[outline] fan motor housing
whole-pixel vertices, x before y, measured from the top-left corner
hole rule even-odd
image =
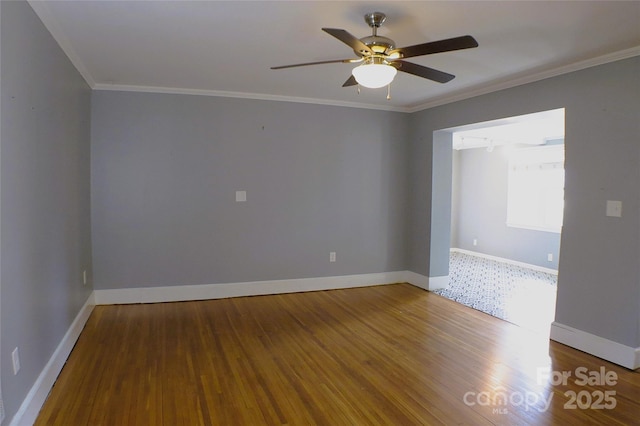
[[[360,39],[360,41],[366,45],[376,54],[386,54],[395,48],[395,43],[392,39],[382,36],[377,36],[377,29],[382,26],[386,19],[386,15],[381,12],[372,12],[364,15],[364,20],[372,28],[372,35]],[[355,51],[356,54],[360,55],[362,53]]]
[[[456,76],[441,71],[403,60],[409,58],[437,53],[478,47],[478,42],[470,35],[424,43],[401,48],[396,48],[395,42],[389,38],[377,35],[377,31],[385,21],[386,15],[380,12],[375,12],[364,15],[365,21],[371,28],[372,35],[358,39],[346,30],[334,28],[322,28],[322,30],[353,49],[358,58],[352,59],[342,59],[328,60],[273,67],[271,69],[278,69],[334,63],[347,63],[351,64],[360,63],[368,67],[358,66],[352,70],[352,75],[342,86],[346,87],[357,85],[356,70],[382,70],[386,73],[400,71],[440,83],[445,83],[451,80]],[[369,87],[374,88],[371,84]]]
[[[375,35],[371,35],[360,39],[363,43],[376,53],[386,53],[395,48],[395,43],[392,39],[382,36]]]

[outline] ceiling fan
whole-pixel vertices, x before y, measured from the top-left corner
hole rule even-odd
[[[445,83],[453,79],[454,75],[428,67],[405,61],[406,58],[477,47],[478,43],[472,36],[468,35],[405,47],[395,48],[395,42],[389,38],[377,35],[377,30],[386,21],[386,14],[379,12],[375,12],[364,15],[365,22],[372,28],[372,35],[359,39],[343,29],[323,28],[321,29],[349,46],[353,49],[358,58],[329,60],[272,67],[271,69],[281,69],[304,66],[334,63],[361,63],[352,70],[352,74],[343,85],[343,87],[358,85],[370,88],[377,88],[388,86],[393,80],[398,70],[404,72],[441,83]]]

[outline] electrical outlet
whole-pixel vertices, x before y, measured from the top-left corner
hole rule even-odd
[[[20,366],[19,351],[17,346],[12,352],[12,356],[13,370],[14,376],[15,374],[16,376],[20,369]]]
[[[478,245],[478,241],[477,239],[473,239],[473,246],[477,246]]]
[[[548,253],[547,258],[548,261],[551,262],[553,261],[553,255],[552,253]]]
[[[329,261],[332,262],[336,262],[336,252],[330,252],[330,254]]]

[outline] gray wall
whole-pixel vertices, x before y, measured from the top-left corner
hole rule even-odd
[[[560,234],[506,226],[508,178],[508,157],[503,146],[497,146],[492,153],[483,148],[453,151],[453,175],[457,185],[453,186],[453,195],[454,199],[451,219],[452,231],[451,247],[455,247],[527,263],[557,270],[560,245]],[[549,262],[546,257],[549,252],[553,255],[553,261]],[[473,239],[477,239],[478,245],[473,245]]]
[[[95,285],[98,289],[239,282],[383,272],[406,270],[407,129],[408,114],[304,104],[196,96],[95,91],[92,103],[92,214]],[[247,190],[247,202],[235,203],[235,190]],[[329,251],[337,252],[337,263],[329,263]]]
[[[7,419],[11,419],[92,290],[81,285],[81,270],[91,268],[89,181],[93,178],[92,205],[96,277],[100,288],[209,283],[381,272],[406,269],[425,275],[438,271],[447,255],[431,257],[431,251],[449,250],[449,232],[434,232],[450,203],[431,202],[446,198],[451,189],[433,165],[433,131],[445,128],[562,107],[566,108],[566,206],[558,288],[557,321],[632,347],[640,347],[640,202],[639,89],[640,57],[577,72],[408,115],[334,107],[190,96],[95,92],[90,160],[90,90],[25,2],[1,2],[1,130],[0,134],[1,234],[1,380]],[[604,217],[605,200],[622,200],[623,218]],[[11,373],[11,350],[20,347],[22,369],[16,377]],[[234,203],[235,190],[248,190],[247,203]],[[338,263],[328,264],[328,251],[337,251]]]
[[[82,285],[82,269],[90,270],[91,259],[89,185],[90,111],[90,89],[55,42],[26,2],[2,2],[1,11],[1,149],[1,276],[1,382],[8,423],[43,369],[91,292],[91,287]],[[16,346],[20,350],[21,370],[14,377],[11,362],[11,352]]]
[[[430,262],[432,266],[429,277],[446,277],[449,272],[449,250],[438,250],[442,241],[449,241],[451,237],[452,195],[453,174],[452,169],[452,134],[447,132],[434,132],[433,137],[433,156],[439,160],[432,164],[431,176],[434,184],[439,187],[433,191],[433,197],[431,201],[431,214],[430,218],[431,228],[430,249],[431,257]]]
[[[640,256],[640,201],[638,186],[640,179],[639,111],[640,101],[638,78],[640,74],[640,56],[583,70],[415,113],[411,117],[410,176],[411,188],[409,234],[409,270],[426,275],[430,273],[429,261],[434,244],[430,227],[432,186],[434,193],[444,189],[430,178],[431,163],[440,159],[432,157],[433,131],[467,124],[565,107],[565,212],[560,257],[556,321],[563,324],[633,347],[640,347],[640,269],[638,265]],[[623,218],[613,218],[604,216],[606,199],[623,201]],[[448,250],[449,239],[438,245],[438,250]],[[431,265],[432,269],[443,266]]]

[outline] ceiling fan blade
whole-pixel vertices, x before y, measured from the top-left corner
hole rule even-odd
[[[349,46],[357,53],[361,55],[371,54],[374,52],[360,40],[345,30],[341,29],[325,28],[321,29]]]
[[[388,53],[389,55],[400,54],[400,58],[406,58],[437,53],[464,49],[478,47],[478,43],[471,35],[467,35],[458,37],[431,42],[395,49]]]
[[[342,87],[346,87],[353,86],[358,84],[354,76],[352,74],[345,82],[342,86]]]
[[[441,71],[413,63],[400,60],[392,61],[392,65],[396,66],[398,70],[421,77],[441,83],[445,83],[455,78],[455,76]]]
[[[335,63],[354,63],[359,62],[363,59],[359,58],[357,59],[344,59],[330,60],[313,62],[305,63],[294,64],[281,66],[271,67],[273,70],[289,68],[305,66],[314,65],[326,64]]]

